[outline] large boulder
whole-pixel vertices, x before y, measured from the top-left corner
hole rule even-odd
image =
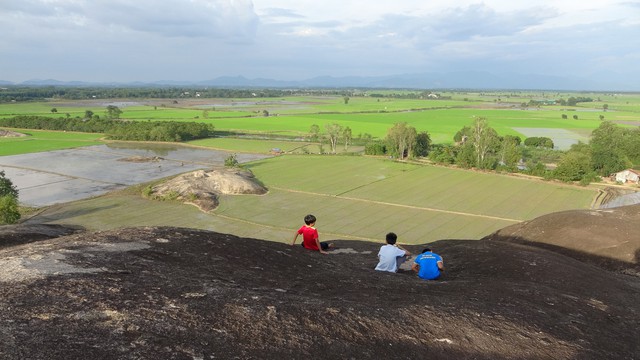
[[[222,194],[227,195],[238,195],[242,194],[261,195],[266,193],[267,189],[257,181],[250,171],[238,169],[228,169],[203,170],[199,170],[178,176],[161,184],[154,186],[152,190],[154,196],[165,198],[174,198],[197,206],[204,211],[210,211],[216,208],[219,203],[218,197]]]

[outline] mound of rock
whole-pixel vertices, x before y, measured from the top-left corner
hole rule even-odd
[[[237,195],[243,194],[260,195],[267,193],[267,189],[257,181],[250,171],[238,169],[228,169],[224,169],[204,170],[200,170],[178,176],[168,181],[153,187],[153,195],[159,197],[168,197],[177,199],[197,206],[204,211],[210,211],[216,208],[219,203],[218,198],[220,194]]]
[[[640,276],[640,204],[614,208],[595,210],[574,210],[548,214],[529,221],[513,225],[500,230],[484,239],[509,241],[547,248],[570,256],[611,270],[623,272]]]
[[[198,230],[162,227],[123,229],[73,235],[0,249],[0,358],[7,360],[38,359],[339,359],[638,359],[640,355],[637,333],[640,322],[640,278],[610,272],[547,249],[502,241],[446,240],[429,245],[444,258],[447,269],[441,281],[426,282],[407,272],[394,274],[374,271],[379,243],[334,240],[337,248],[327,256],[296,246]],[[408,246],[409,250],[416,253],[422,246]]]

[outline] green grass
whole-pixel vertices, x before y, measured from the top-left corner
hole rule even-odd
[[[500,135],[521,135],[512,128],[556,128],[588,134],[600,124],[600,115],[611,121],[640,121],[640,94],[585,94],[524,92],[495,92],[489,93],[443,92],[452,99],[444,100],[378,98],[367,96],[351,96],[347,105],[341,96],[296,96],[280,98],[224,99],[207,99],[204,106],[201,100],[192,103],[185,99],[174,105],[167,99],[165,106],[137,105],[123,107],[122,119],[141,121],[194,121],[212,124],[219,131],[235,131],[258,134],[280,134],[290,136],[306,135],[312,125],[319,125],[322,132],[326,124],[335,123],[350,127],[354,135],[367,133],[377,138],[383,138],[394,123],[406,122],[420,131],[428,131],[435,143],[451,143],[454,134],[464,126],[471,124],[475,116],[484,116]],[[15,104],[0,104],[0,116],[31,115],[58,117],[68,113],[73,117],[83,116],[85,110],[90,110],[103,117],[106,108],[95,106],[95,102],[51,101]],[[587,96],[596,100],[590,103],[581,103],[574,107],[551,106],[522,110],[519,104],[533,100],[567,98],[571,96]],[[411,91],[373,90],[366,93],[411,93]],[[263,117],[262,110],[267,110],[273,116]],[[54,107],[59,110],[55,115],[49,111]],[[604,104],[609,105],[609,112],[602,109]],[[578,120],[573,120],[572,115],[578,115]],[[569,116],[566,120],[561,118],[563,114]],[[504,107],[496,108],[499,103]]]
[[[94,134],[70,132],[65,132],[45,131],[25,129],[9,129],[13,131],[28,135],[27,137],[5,138],[0,138],[0,156],[21,154],[66,149],[93,145],[104,144],[99,140],[104,134]]]

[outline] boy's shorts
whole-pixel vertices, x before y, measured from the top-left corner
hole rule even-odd
[[[320,242],[320,246],[323,251],[325,251],[329,249],[329,243],[327,242]],[[303,242],[302,244],[301,242],[302,247],[305,247]]]

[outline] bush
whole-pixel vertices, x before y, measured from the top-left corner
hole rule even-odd
[[[454,164],[456,156],[455,148],[451,147],[452,146],[436,144],[432,148],[429,154],[428,153],[428,158],[432,161],[442,164]]]
[[[149,185],[144,188],[142,192],[142,195],[147,198],[152,198],[153,196],[153,190],[152,186]]]
[[[0,196],[0,224],[12,224],[17,223],[21,216],[18,210],[18,202],[16,197],[6,195],[4,196]]]
[[[237,159],[237,155],[235,153],[230,155],[225,159],[224,163],[225,167],[238,167],[239,163]]]
[[[371,142],[365,145],[365,154],[368,155],[385,155],[387,151],[386,147],[384,144],[377,142]]]
[[[18,190],[13,184],[10,179],[7,178],[4,171],[0,171],[0,196],[9,196],[13,197],[17,199],[18,197]]]
[[[0,171],[0,224],[12,224],[17,222],[21,216],[18,210],[18,190],[8,178],[6,178],[4,171]]]

